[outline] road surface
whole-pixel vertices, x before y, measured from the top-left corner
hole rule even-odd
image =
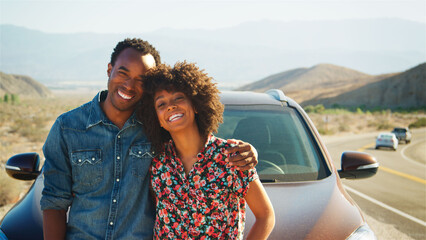
[[[380,165],[378,173],[371,178],[359,180],[342,180],[348,192],[353,198],[367,217],[367,221],[371,227],[376,233],[378,239],[426,239],[426,128],[414,130],[411,144],[399,144],[397,151],[386,149],[375,149],[375,138],[378,133],[373,133],[340,137],[324,137],[328,149],[334,161],[336,168],[340,170],[340,156],[343,151],[360,151],[368,153],[376,157]]]

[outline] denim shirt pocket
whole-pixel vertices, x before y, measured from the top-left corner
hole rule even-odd
[[[74,183],[76,188],[80,186],[85,187],[92,187],[98,184],[102,181],[103,177],[102,161],[101,154],[101,149],[96,149],[94,150],[81,150],[75,151],[71,153],[71,157],[72,173]]]
[[[153,152],[151,152],[151,144],[147,143],[143,144],[132,145],[129,153],[130,154],[132,166],[132,172],[133,176],[140,178],[142,180],[144,180],[146,176],[150,166],[152,159],[154,156]]]

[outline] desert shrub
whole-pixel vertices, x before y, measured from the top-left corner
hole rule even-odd
[[[362,131],[364,128],[364,126],[362,125],[358,125],[357,128],[357,130]]]
[[[356,111],[357,114],[364,114],[363,110],[361,108],[357,108]]]
[[[321,104],[319,104],[315,106],[309,105],[305,107],[304,108],[305,112],[310,113],[323,113],[325,109],[325,107]]]
[[[321,104],[319,104],[315,106],[315,112],[318,113],[323,113],[325,109],[325,107]]]
[[[338,128],[339,132],[345,132],[350,130],[350,128],[348,124],[340,124]]]
[[[18,104],[19,102],[19,96],[15,94],[12,94],[11,97],[11,103],[14,104]]]
[[[348,114],[352,113],[347,109],[343,108],[328,108],[324,110],[323,113],[326,114],[341,115]]]
[[[308,105],[304,107],[304,111],[307,113],[314,113],[315,111],[313,110],[315,110],[314,106],[310,105]]]
[[[323,135],[333,135],[335,133],[332,129],[324,128],[321,127],[317,129],[320,134]]]
[[[414,122],[410,124],[409,123],[409,128],[418,128],[425,127],[426,125],[426,118],[421,118],[419,119]]]
[[[388,122],[390,121],[382,121],[384,122],[379,122],[377,125],[377,130],[389,130],[393,128],[393,125]]]

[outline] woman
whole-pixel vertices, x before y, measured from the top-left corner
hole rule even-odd
[[[245,203],[247,202],[256,217],[256,221],[249,233],[247,239],[266,239],[272,230],[275,222],[273,209],[269,199],[254,169],[242,171],[227,164],[226,159],[225,149],[230,146],[227,141],[213,136],[222,120],[223,106],[219,100],[218,90],[210,77],[193,64],[184,62],[175,64],[174,68],[165,65],[161,65],[149,72],[144,79],[144,93],[139,115],[145,126],[156,126],[151,128],[144,128],[152,143],[153,148],[158,154],[152,162],[151,173],[151,182],[156,201],[156,218],[154,230],[154,238],[195,239],[242,239],[245,217]]]

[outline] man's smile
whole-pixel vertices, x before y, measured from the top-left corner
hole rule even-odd
[[[126,100],[130,100],[130,99],[134,97],[130,95],[128,95],[124,93],[119,90],[118,91],[118,95],[124,99]]]

